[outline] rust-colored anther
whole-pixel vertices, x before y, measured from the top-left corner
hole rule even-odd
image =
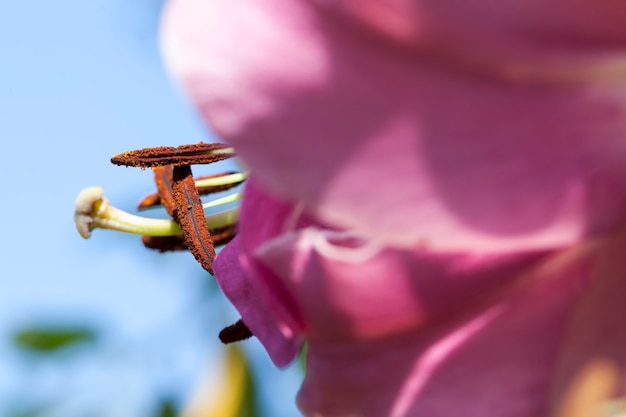
[[[161,205],[165,206],[167,210],[167,205],[161,201],[161,193],[159,188],[159,192],[150,194],[142,199],[138,206],[138,210],[142,210]],[[243,182],[243,180],[227,184],[215,186],[205,186],[197,187],[198,191],[201,196],[226,191],[239,185]],[[217,178],[238,173],[235,171],[231,171],[210,175],[201,176],[194,178],[195,181],[213,178]],[[171,167],[158,167],[153,169],[155,172],[155,179],[158,188],[160,180],[164,185],[166,183],[167,177],[161,178],[162,173],[157,173],[158,170],[169,168],[171,173]],[[170,173],[169,181],[171,190],[171,175]]]
[[[188,250],[188,246],[183,234],[171,236],[142,236],[142,242],[146,248],[153,249],[163,253],[163,252]],[[236,235],[236,224],[232,224],[226,226],[210,229],[209,231],[215,247],[225,245],[233,239]]]
[[[165,209],[169,215],[173,217],[176,209],[172,188],[173,176],[173,166],[164,166],[162,167],[157,167],[153,168],[154,177],[158,192],[157,193],[159,197],[159,202]]]
[[[252,332],[249,329],[242,320],[238,320],[236,323],[225,328],[219,333],[219,337],[221,341],[225,344],[241,341],[249,338],[253,336]]]
[[[231,241],[237,234],[237,224],[232,224],[216,228],[210,229],[211,237],[215,246],[225,245]]]
[[[183,234],[178,235],[170,236],[142,236],[142,242],[146,248],[156,250],[162,253],[166,252],[175,251],[180,251],[189,250]]]
[[[213,275],[213,263],[216,254],[207,224],[201,199],[195,186],[192,174],[191,169],[188,165],[174,166],[173,173],[172,192],[176,208],[173,217],[178,223],[182,231],[190,251],[204,269]]]
[[[188,145],[183,145],[176,147],[161,147],[147,148],[131,151],[116,155],[111,158],[111,162],[116,165],[128,166],[144,168],[150,168],[169,165],[176,166],[194,164],[208,164],[234,157],[235,153],[228,145],[219,143],[202,143]]]
[[[156,207],[161,205],[161,196],[157,193],[151,193],[143,198],[140,202],[137,207],[137,210],[141,211],[152,207]]]

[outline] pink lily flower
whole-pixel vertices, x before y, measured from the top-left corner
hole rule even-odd
[[[582,417],[605,411],[622,395],[626,370],[625,301],[626,200],[626,3],[612,0],[510,0],[494,3],[438,1],[338,1],[269,0],[241,1],[171,0],[164,14],[163,45],[167,61],[210,127],[233,146],[252,173],[242,203],[239,235],[218,256],[215,267],[217,281],[278,366],[288,366],[307,340],[307,374],[297,401],[304,415],[313,417],[484,417]]]

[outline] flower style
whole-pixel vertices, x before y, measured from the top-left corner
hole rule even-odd
[[[624,329],[626,282],[626,229],[626,3],[620,1],[508,0],[499,3],[415,0],[310,1],[298,0],[170,0],[164,14],[163,45],[168,64],[212,129],[232,146],[253,174],[247,182],[241,208],[238,235],[216,256],[215,278],[278,366],[292,362],[306,339],[308,372],[297,399],[302,412],[309,417],[549,417],[617,415],[626,374],[626,333]]]

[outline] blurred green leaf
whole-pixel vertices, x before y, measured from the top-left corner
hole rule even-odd
[[[304,343],[300,352],[297,360],[300,367],[303,373],[306,374],[306,358],[308,346]]]
[[[51,353],[73,346],[95,341],[97,337],[97,332],[93,329],[83,326],[44,326],[30,326],[16,331],[13,336],[13,342],[19,349],[37,353]]]
[[[44,416],[47,410],[47,406],[31,406],[33,405],[27,407],[14,409],[8,412],[7,417],[40,417]]]
[[[178,414],[177,408],[173,401],[169,399],[165,399],[161,401],[155,414],[155,417],[176,417]]]

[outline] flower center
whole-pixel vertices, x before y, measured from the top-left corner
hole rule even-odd
[[[94,228],[103,228],[142,235],[142,242],[146,247],[160,251],[189,250],[205,270],[213,275],[213,263],[216,256],[215,246],[226,244],[235,237],[238,217],[238,207],[231,208],[209,215],[205,214],[205,210],[223,206],[241,199],[241,192],[235,193],[203,203],[201,197],[229,190],[241,184],[248,176],[243,172],[226,172],[214,175],[193,178],[191,164],[210,164],[236,156],[234,150],[226,145],[218,143],[186,145],[176,147],[158,147],[126,152],[112,157],[111,162],[118,165],[153,169],[157,192],[145,197],[138,205],[139,211],[162,205],[172,219],[155,219],[137,216],[113,207],[103,195],[102,187],[90,187],[81,191],[75,202],[75,221],[77,229],[83,238],[89,238]],[[252,334],[244,323],[240,320],[219,333],[221,342],[228,343],[249,338]]]

